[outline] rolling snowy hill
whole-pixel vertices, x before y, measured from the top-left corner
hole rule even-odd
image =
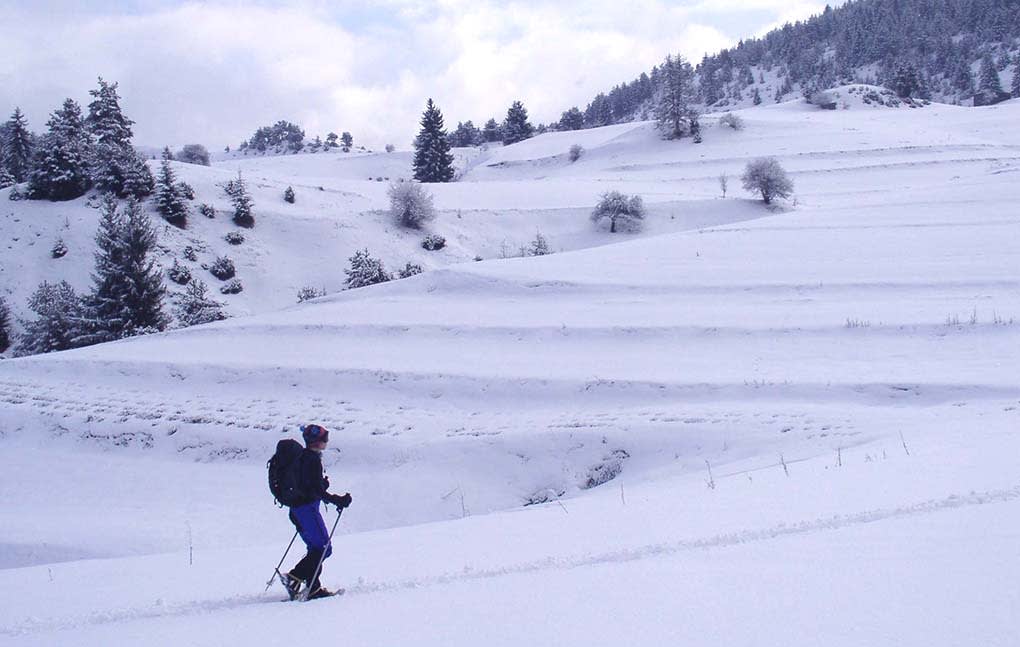
[[[0,362],[0,491],[0,644],[285,645],[301,625],[317,639],[352,645],[686,644],[691,645],[1013,645],[1016,633],[1020,484],[1014,460],[1020,436],[1020,138],[1020,101],[985,108],[880,109],[853,103],[846,110],[819,111],[795,102],[743,111],[741,132],[707,121],[704,144],[659,141],[649,123],[544,135],[513,146],[464,154],[462,182],[430,187],[442,214],[430,228],[452,241],[448,250],[432,254],[387,222],[384,178],[406,173],[407,155],[291,156],[222,161],[212,168],[177,166],[203,202],[227,205],[216,185],[241,170],[255,190],[257,227],[235,254],[245,290],[230,307],[255,316],[67,352]],[[324,579],[348,595],[303,606],[277,603],[283,590],[262,591],[293,530],[266,490],[264,463],[277,441],[311,419],[333,430],[325,461],[333,483],[355,497],[339,524]],[[42,278],[67,278],[62,261],[87,274],[93,213],[85,204],[9,203],[3,231],[11,238],[0,277],[18,299]],[[366,245],[392,266],[414,259],[432,272],[291,306],[301,284],[338,289],[346,256]],[[796,182],[796,200],[772,209],[744,197],[737,179],[748,158],[775,154]],[[586,218],[601,191],[642,194],[651,211],[642,235],[609,235]],[[206,244],[203,260],[226,250],[227,218],[221,214],[161,237],[170,259],[186,244]],[[538,229],[558,254],[500,259],[500,247],[525,244]],[[73,253],[48,261],[49,241],[61,234]],[[565,154],[575,142],[587,150],[575,164]],[[298,192],[295,206],[279,197],[288,184]],[[720,197],[718,176],[730,175],[729,196]]]

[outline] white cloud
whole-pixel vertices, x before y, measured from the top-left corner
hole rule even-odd
[[[119,82],[124,111],[136,121],[136,142],[155,145],[200,142],[210,146],[235,145],[259,126],[284,118],[300,123],[309,135],[349,129],[358,141],[375,147],[391,141],[400,147],[410,144],[426,97],[434,97],[452,126],[459,120],[501,118],[511,100],[522,99],[536,122],[554,120],[565,107],[585,104],[594,94],[637,76],[671,52],[678,52],[697,62],[701,55],[732,44],[741,34],[726,34],[701,19],[706,12],[729,13],[748,6],[770,11],[771,21],[818,8],[814,3],[791,4],[767,0],[708,2],[679,5],[660,0],[532,2],[382,0],[358,14],[319,0],[284,6],[196,3],[119,16],[77,11],[46,15],[23,8],[0,28],[9,55],[0,62],[0,110],[20,105],[37,129],[42,129],[48,114],[68,95],[85,105],[97,75]]]

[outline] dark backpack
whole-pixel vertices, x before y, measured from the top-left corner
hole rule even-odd
[[[292,439],[285,439],[278,442],[274,456],[267,462],[269,488],[278,503],[290,507],[300,505],[307,502],[307,495],[302,487],[301,478],[301,457],[304,450],[301,444]]]

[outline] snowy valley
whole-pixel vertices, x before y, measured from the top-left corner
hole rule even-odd
[[[201,266],[226,253],[235,261],[243,292],[217,296],[233,316],[225,321],[62,352],[0,361],[0,492],[0,645],[286,645],[296,640],[285,628],[295,615],[314,624],[315,640],[347,645],[938,645],[1016,645],[1019,602],[1020,474],[1015,460],[1020,428],[1020,99],[984,108],[871,106],[845,86],[834,90],[846,108],[824,111],[799,100],[738,110],[740,131],[703,116],[704,143],[661,140],[650,121],[544,134],[503,148],[457,149],[458,182],[430,185],[439,215],[420,233],[396,227],[386,210],[388,182],[410,177],[410,153],[305,154],[223,159],[207,167],[174,163],[174,169],[217,214],[192,217],[186,230],[159,225],[160,266],[184,263],[211,286],[218,282]],[[265,487],[265,463],[277,442],[311,420],[333,432],[324,461],[332,482],[355,498],[340,520],[323,579],[347,595],[304,605],[284,604],[279,584],[263,589],[293,530]],[[0,283],[19,309],[40,280],[89,285],[97,212],[87,198],[61,203],[9,200],[0,191]],[[768,206],[738,186],[746,162],[774,154],[795,181],[795,198]],[[599,195],[611,189],[642,196],[649,211],[641,233],[611,233],[588,220]],[[341,291],[346,258],[365,247],[393,270],[411,261],[427,271],[408,279]],[[257,223],[239,246],[223,240],[232,229],[222,186],[240,171],[251,187]],[[553,254],[515,257],[540,231]],[[419,242],[427,232],[445,236],[446,248],[427,252]],[[308,285],[328,292],[298,305],[297,292]],[[69,253],[50,258],[58,239]]]

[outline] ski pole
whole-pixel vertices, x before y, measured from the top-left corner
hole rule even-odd
[[[273,581],[275,576],[276,577],[282,576],[279,570],[283,563],[292,546],[298,535],[298,531],[295,531],[294,535],[291,540],[284,554],[276,568],[274,570],[274,575],[271,576],[267,582],[265,591],[267,592]]]
[[[327,550],[331,548],[331,540],[340,519],[343,509],[338,507],[338,515],[329,534],[327,544],[323,549],[322,554],[310,583],[306,588],[302,596],[302,601],[307,601],[312,589],[311,584],[317,580],[320,573],[322,564],[325,558]]]

